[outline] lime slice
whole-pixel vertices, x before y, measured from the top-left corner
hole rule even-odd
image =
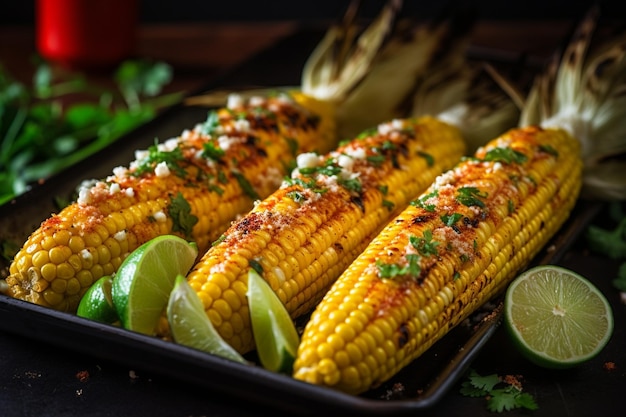
[[[538,365],[549,368],[569,368],[585,362],[597,355],[608,342],[612,334],[614,322],[611,308],[606,298],[591,282],[574,272],[558,266],[544,265],[530,269],[514,280],[507,290],[505,297],[505,325],[515,344],[526,357]]]
[[[241,363],[248,363],[236,350],[226,343],[215,329],[212,323],[206,314],[201,300],[183,276],[179,275],[176,280],[167,305],[167,315],[173,340],[177,343]]]
[[[263,367],[271,371],[289,373],[291,372],[299,343],[299,337],[293,321],[283,304],[267,282],[255,271],[251,269],[248,275],[248,287],[247,294],[250,311],[252,329],[258,357]]]
[[[145,243],[132,252],[122,263],[115,276],[112,286],[112,299],[123,327],[130,330],[149,335],[154,335],[159,320],[165,309],[177,274],[186,275],[193,265],[198,254],[197,245],[174,235],[162,235]]]
[[[76,314],[81,317],[104,323],[111,324],[119,321],[118,315],[112,301],[112,276],[106,275],[97,280],[87,291],[82,297]]]

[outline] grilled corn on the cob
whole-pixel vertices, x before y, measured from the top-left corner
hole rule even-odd
[[[525,266],[565,221],[577,198],[581,182],[581,162],[578,142],[564,131],[529,128],[510,131],[481,149],[477,153],[437,179],[432,186],[386,227],[335,283],[313,313],[305,329],[294,366],[294,378],[357,394],[379,385],[409,363],[501,289]]]
[[[116,168],[112,176],[95,183],[87,183],[79,190],[79,199],[42,223],[15,256],[6,280],[10,295],[60,310],[74,311],[83,293],[101,276],[113,274],[127,255],[141,244],[158,235],[175,234],[193,241],[203,250],[227,228],[236,215],[250,209],[255,199],[266,196],[279,186],[286,171],[286,165],[293,156],[296,148],[315,150],[332,143],[332,129],[318,117],[287,97],[232,102],[229,106],[211,114],[206,122],[178,137],[152,147],[147,152],[138,152],[136,160],[127,168]]]
[[[257,204],[251,212],[231,226],[190,272],[187,279],[203,301],[208,315],[218,331],[228,343],[241,353],[249,352],[254,346],[246,295],[248,270],[254,267],[270,284],[294,318],[312,309],[330,285],[381,228],[397,209],[402,208],[440,173],[454,165],[464,153],[465,143],[458,129],[432,118],[424,117],[416,120],[397,120],[384,124],[323,157],[315,153],[303,153],[298,156],[298,168],[279,190]]]
[[[623,86],[626,33],[621,35],[621,48],[614,46],[611,54],[604,54],[607,72],[602,71],[597,60],[587,63],[585,55],[597,16],[591,12],[567,49],[559,65],[550,67],[538,77],[523,111],[519,127],[478,148],[474,158],[468,159],[438,178],[433,185],[385,228],[335,283],[314,311],[303,333],[292,375],[297,379],[357,394],[382,384],[417,357],[483,304],[505,289],[509,283],[532,259],[564,223],[581,193],[584,174],[588,176],[589,160],[582,158],[592,132],[598,133],[626,115],[623,107],[613,108],[609,117],[592,120],[588,117],[616,101],[616,95],[601,95],[607,85]],[[592,68],[603,81],[592,101],[587,95],[571,95],[584,80],[589,90],[594,90],[593,76],[581,68]],[[596,190],[586,182],[588,194],[608,196],[618,184]],[[555,102],[558,112],[541,113]],[[594,148],[603,149],[603,143],[597,143]]]
[[[461,32],[448,35],[448,48],[416,76],[411,112],[422,117],[392,120],[379,125],[377,130],[369,130],[352,142],[325,156],[302,154],[298,157],[299,167],[280,189],[256,206],[249,214],[237,221],[203,257],[188,275],[188,280],[203,301],[207,314],[224,339],[243,354],[254,348],[246,295],[248,270],[254,267],[276,292],[293,318],[299,317],[313,308],[335,280],[393,215],[403,209],[415,195],[424,190],[437,175],[457,162],[466,150],[468,133],[476,132],[475,127],[497,134],[514,125],[516,111],[500,90],[493,90],[482,72],[470,69],[463,57],[468,38]],[[435,117],[453,109],[444,122]],[[484,112],[485,108],[493,109],[496,104],[500,106],[496,111]]]
[[[336,108],[358,84],[368,77],[367,69],[376,66],[376,61],[392,31],[400,1],[390,1],[373,23],[359,35],[353,19],[348,19],[340,29],[332,28],[327,38],[313,55],[302,78],[312,80],[318,90],[304,89],[273,96],[242,98],[236,95],[230,97],[229,104],[216,111],[211,111],[207,121],[173,139],[152,147],[127,168],[117,168],[110,178],[83,186],[77,201],[43,222],[31,235],[11,263],[6,281],[9,295],[60,310],[75,311],[81,296],[101,276],[114,273],[126,256],[139,245],[158,235],[173,233],[195,241],[201,251],[225,230],[236,216],[252,208],[254,200],[265,197],[277,188],[293,162],[296,152],[316,151],[325,152],[335,147],[338,142]],[[327,48],[329,44],[349,51],[337,63],[327,59],[318,67],[313,65],[320,57],[319,48]],[[340,74],[346,74],[355,64],[363,69],[358,76],[320,81],[315,74],[324,73],[331,67]],[[372,120],[379,118],[389,110],[381,108],[372,108]],[[399,67],[396,76],[403,78],[408,73]],[[347,37],[338,36],[337,32],[353,34]]]

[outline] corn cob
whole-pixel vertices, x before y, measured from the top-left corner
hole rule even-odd
[[[316,151],[325,152],[335,147],[338,141],[337,106],[349,96],[351,89],[367,78],[367,70],[347,79],[320,81],[318,75],[332,68],[337,74],[344,74],[356,65],[363,69],[374,67],[377,56],[384,52],[384,44],[393,28],[401,2],[392,0],[383,9],[377,19],[358,36],[341,37],[342,33],[356,33],[354,18],[347,19],[340,29],[333,27],[309,60],[302,80],[319,80],[312,85],[317,89],[306,88],[263,96],[230,95],[228,104],[210,114],[205,122],[171,140],[152,146],[127,168],[117,168],[109,178],[82,187],[77,201],[42,223],[15,255],[6,278],[8,295],[60,310],[75,311],[81,297],[93,282],[103,275],[113,274],[127,255],[145,241],[162,234],[173,233],[195,241],[201,251],[226,229],[234,218],[252,208],[254,200],[265,197],[277,188],[293,162],[296,152]],[[319,50],[330,45],[343,47],[348,52],[338,63],[327,59],[318,67],[314,65],[320,58]],[[386,108],[372,110],[372,119],[377,120]],[[398,71],[397,76],[402,78],[406,71]]]
[[[137,159],[127,168],[116,168],[112,176],[95,183],[87,183],[80,189],[77,201],[46,220],[29,238],[14,258],[7,281],[10,295],[60,310],[74,311],[83,293],[101,276],[113,274],[127,255],[141,244],[158,235],[173,234],[195,241],[203,251],[227,228],[236,215],[250,209],[255,199],[267,196],[279,186],[286,172],[286,165],[296,148],[314,150],[332,143],[329,122],[322,126],[321,119],[287,97],[273,97],[267,99],[233,100],[228,107],[211,113],[206,122],[170,140],[137,154]]]
[[[203,301],[208,315],[224,339],[239,352],[244,353],[254,348],[246,295],[248,270],[253,267],[267,280],[293,317],[297,317],[308,311],[319,301],[330,285],[398,209],[404,208],[412,197],[424,189],[438,174],[454,165],[464,153],[465,145],[459,129],[430,117],[393,121],[384,124],[322,157],[315,153],[303,153],[298,156],[298,167],[276,192],[257,204],[251,212],[231,226],[190,272],[187,279]]]
[[[464,58],[468,40],[457,15],[452,14],[430,30],[438,35],[418,42],[423,49],[410,65],[414,76],[412,92],[404,101],[411,103],[409,113],[416,116],[408,119],[393,118],[378,126],[378,130],[366,130],[362,137],[323,157],[301,154],[297,159],[313,164],[299,168],[288,182],[230,228],[202,258],[188,276],[188,280],[203,301],[208,316],[223,338],[242,354],[254,348],[246,294],[248,270],[253,267],[268,281],[294,319],[310,311],[333,282],[382,227],[437,175],[455,163],[466,149],[466,139],[476,136],[478,131],[498,134],[513,125],[517,111],[500,89],[492,90],[493,82],[478,68],[471,67]],[[342,105],[361,109],[350,112],[351,119],[341,118],[348,125],[361,125],[366,118],[362,109],[371,107],[364,100],[372,93],[386,87],[397,88],[395,83],[386,82],[369,90],[361,89]],[[434,60],[429,59],[432,39],[445,39],[446,46]],[[408,39],[424,33],[401,36],[399,43],[390,43],[390,49],[405,51]],[[385,74],[399,62],[385,61],[374,73]],[[327,185],[328,175],[337,176],[343,186]],[[432,166],[426,166],[423,157],[432,158]],[[161,335],[167,336],[166,326],[162,326]],[[445,113],[446,123],[438,118]]]
[[[615,178],[600,178],[596,160],[587,159],[587,151],[619,147],[620,140],[605,132],[626,115],[619,96],[625,81],[626,31],[613,40],[596,43],[597,51],[588,51],[598,14],[594,7],[585,18],[562,56],[537,77],[522,110],[519,126],[477,150],[474,158],[463,162],[440,178],[382,231],[337,281],[313,313],[304,331],[295,362],[293,376],[298,379],[357,394],[384,382],[422,353],[484,303],[503,291],[511,280],[525,267],[565,221],[580,195],[612,198],[626,191]],[[608,86],[615,86],[615,94],[609,91]],[[602,112],[603,117],[589,117]]]
[[[578,141],[565,131],[529,127],[511,130],[477,151],[475,155],[441,176],[382,231],[336,282],[314,311],[304,331],[294,366],[293,376],[297,379],[355,394],[361,393],[384,382],[421,354],[473,311],[501,290],[525,266],[566,220],[580,192],[582,164]]]

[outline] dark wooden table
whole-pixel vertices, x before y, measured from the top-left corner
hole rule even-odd
[[[0,408],[2,415],[14,417],[49,416],[71,416],[96,417],[126,416],[175,417],[280,415],[279,411],[247,402],[244,395],[234,398],[207,390],[197,385],[88,354],[89,348],[80,353],[10,332],[0,331]],[[562,372],[545,371],[528,365],[517,354],[500,328],[472,365],[480,373],[516,374],[522,377],[525,389],[533,395],[539,404],[539,410],[532,413],[516,410],[505,414],[512,416],[578,416],[601,415],[607,417],[622,415],[621,404],[626,383],[626,365],[625,344],[626,306],[619,303],[619,295],[609,282],[616,273],[618,264],[587,252],[580,237],[560,263],[593,278],[616,306],[616,330],[610,345],[600,356],[579,369]],[[261,51],[303,30],[295,22],[245,23],[232,23],[140,26],[137,55],[166,61],[173,66],[175,77],[167,91],[194,91],[208,85],[232,84],[238,80],[228,79],[229,69],[239,66]],[[540,61],[553,52],[571,26],[570,21],[514,22],[481,22],[476,29],[473,45],[474,51],[510,60],[526,54]],[[28,80],[32,74],[31,58],[35,52],[33,29],[28,27],[0,27],[0,62],[21,79]],[[486,409],[484,399],[463,397],[456,386],[436,406],[418,415],[475,416],[493,415]],[[263,70],[245,72],[244,82],[264,82]],[[90,77],[106,82],[106,74],[93,73]],[[613,370],[605,368],[610,361],[617,367]],[[4,315],[0,320],[14,320]],[[305,415],[313,410],[302,410]]]

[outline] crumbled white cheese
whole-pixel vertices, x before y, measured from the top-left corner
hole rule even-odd
[[[239,131],[242,132],[249,132],[250,130],[250,124],[248,120],[244,119],[239,119],[234,122],[234,128]]]
[[[166,221],[167,217],[165,213],[163,211],[159,211],[155,213],[154,212],[153,218],[158,222],[162,222]]]
[[[121,191],[121,189],[120,185],[116,183],[113,183],[110,185],[109,192],[112,195],[117,193]]]
[[[123,230],[116,232],[113,237],[115,238],[114,239],[120,242],[125,240],[126,238],[126,231],[124,230]]]
[[[124,192],[127,197],[134,197],[135,193],[134,194],[134,189],[131,187],[127,188],[126,188]]]
[[[179,143],[179,142],[178,138],[171,138],[167,140],[163,143],[163,144],[159,146],[159,150],[163,151],[167,151],[170,152],[174,150],[178,147]]]
[[[137,161],[148,157],[149,155],[149,151],[147,150],[136,150],[135,153],[135,158]]]
[[[218,146],[223,150],[225,151],[229,149],[231,145],[232,145],[238,142],[240,140],[236,137],[235,137],[224,135],[222,135],[217,138],[218,142]]]
[[[166,177],[170,175],[170,170],[165,161],[163,161],[158,164],[157,165],[154,170],[156,176],[160,178]]]
[[[244,102],[243,98],[240,94],[232,93],[228,96],[226,108],[231,109],[235,109],[240,107],[243,106]]]
[[[345,149],[345,154],[355,159],[366,159],[367,154],[366,153],[365,149],[362,147],[349,147]]]
[[[83,249],[79,252],[82,259],[89,261],[93,259],[93,256],[91,252],[87,249]]]
[[[118,166],[113,169],[113,175],[118,178],[122,178],[126,177],[128,170],[127,168],[122,166]]]
[[[312,168],[318,166],[320,162],[320,156],[313,152],[309,152],[305,153],[302,153],[297,156],[296,161],[298,168]]]
[[[348,155],[342,154],[340,155],[339,155],[337,159],[337,163],[343,170],[348,171],[352,171],[354,164],[354,159]]]
[[[254,96],[249,99],[249,105],[253,107],[261,106],[265,104],[266,103],[266,99],[264,97],[260,96]]]

